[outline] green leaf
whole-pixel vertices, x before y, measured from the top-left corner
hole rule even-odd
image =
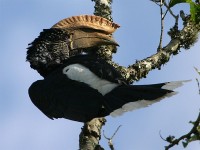
[[[200,21],[200,5],[193,2],[190,2],[190,10],[192,22],[193,21],[197,23],[199,23]]]
[[[169,135],[166,139],[167,142],[172,143],[175,138],[175,136],[173,136]]]
[[[200,76],[200,70],[198,70],[195,66],[194,68],[197,72]]]
[[[188,142],[191,142],[199,140],[199,136],[198,135],[195,135],[191,136],[191,137]]]
[[[176,5],[176,4],[183,3],[189,3],[193,1],[191,0],[172,0],[169,2],[169,6],[170,8]]]
[[[199,23],[200,21],[200,5],[196,3],[191,0],[172,0],[169,2],[169,6],[170,8],[178,4],[183,3],[187,3],[191,6],[190,7],[191,20],[197,23]]]
[[[184,148],[186,148],[188,144],[188,142],[182,142]]]
[[[196,141],[200,140],[200,139],[199,135],[193,135],[189,138],[191,139],[186,139],[186,140],[182,142],[184,148],[186,148],[190,142]]]
[[[197,130],[200,136],[200,124],[197,128]]]

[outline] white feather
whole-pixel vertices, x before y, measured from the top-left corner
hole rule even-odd
[[[182,86],[185,82],[188,82],[192,80],[184,80],[182,81],[174,81],[166,83],[163,87],[162,85],[162,89],[173,90],[177,88]]]
[[[163,99],[167,97],[170,97],[178,93],[176,92],[173,92],[169,93],[157,99],[153,100],[149,101],[151,100],[139,100],[135,102],[131,102],[127,103],[120,108],[115,110],[111,113],[109,114],[113,117],[116,117],[121,115],[126,112],[130,111],[134,111],[134,110],[147,107],[157,102],[158,102]]]
[[[63,69],[63,74],[66,74],[69,79],[74,80],[88,84],[91,87],[97,90],[103,95],[107,94],[108,93],[118,86],[120,85],[116,83],[113,83],[104,79],[99,78],[99,77],[92,72],[87,68],[84,66],[80,64],[73,64],[68,66]]]

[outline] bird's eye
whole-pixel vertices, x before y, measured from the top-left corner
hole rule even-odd
[[[66,72],[70,69],[66,68],[68,69],[65,69],[65,73]]]
[[[63,70],[63,74],[66,74],[68,72],[69,68],[65,67]]]

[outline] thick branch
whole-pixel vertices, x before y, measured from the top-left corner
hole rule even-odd
[[[197,38],[198,33],[200,30],[200,24],[195,24],[189,21],[185,21],[184,27],[180,32],[177,28],[177,26],[171,29],[170,33],[169,33],[171,37],[171,41],[165,47],[160,49],[160,51],[153,55],[145,59],[136,62],[135,64],[131,65],[127,68],[119,65],[113,62],[112,61],[112,53],[116,52],[116,48],[111,46],[110,47],[106,46],[102,46],[97,53],[98,54],[102,57],[106,59],[111,64],[116,67],[116,69],[120,71],[123,76],[131,83],[136,80],[138,80],[142,78],[145,78],[149,72],[150,71],[157,68],[160,69],[162,65],[168,62],[170,58],[171,55],[179,54],[178,53],[181,47],[186,48],[184,49],[189,49],[190,46],[194,44]],[[101,137],[101,129],[103,125],[104,125],[106,121],[105,118],[96,118],[91,121],[86,123],[85,123],[80,134],[80,150],[95,150],[100,149],[100,150],[104,149],[99,146],[99,141]],[[111,12],[111,0],[91,0],[95,2],[95,10],[94,14],[100,16],[104,17],[112,21]]]
[[[91,0],[95,2],[95,4],[94,9],[95,7],[94,15],[100,16],[105,18],[111,21],[113,21],[112,15],[112,11],[111,6],[112,0]],[[114,52],[115,54],[117,50],[116,46],[101,46],[97,52],[98,55],[103,58],[107,60],[112,60],[112,55]]]
[[[94,15],[100,16],[105,18],[111,21],[113,21],[112,17],[111,14],[112,16],[112,11],[111,6],[112,0],[91,0],[95,2],[95,4],[94,9],[95,7]]]
[[[79,144],[80,150],[105,150],[99,145],[99,141],[101,138],[101,129],[103,125],[104,125],[106,121],[105,118],[96,118],[84,124],[84,127],[83,125],[82,130],[79,136]]]
[[[99,141],[101,138],[101,129],[104,124],[105,124],[106,120],[105,118],[94,118],[94,119],[86,123],[84,123],[84,125],[80,134],[79,139],[79,144],[80,150],[103,150],[103,148],[99,145]],[[111,21],[112,21],[111,12],[112,14],[111,7],[112,0],[91,0],[95,2],[95,9],[94,13],[95,15],[103,17]],[[101,46],[98,51],[97,54],[104,58],[108,60],[111,60],[112,58],[112,53],[115,52],[116,52],[116,47],[110,46]]]
[[[185,25],[181,31],[177,30],[175,25],[175,30],[173,27],[170,32],[171,40],[167,45],[158,52],[155,54],[142,60],[136,62],[135,64],[131,65],[127,68],[124,67],[114,63],[115,62],[110,62],[111,64],[117,68],[130,83],[133,83],[131,82],[136,81],[142,78],[145,78],[149,72],[150,71],[157,68],[160,69],[162,65],[166,63],[170,60],[170,56],[173,55],[177,55],[180,50],[181,47],[187,49],[189,49],[191,45],[192,45],[196,42],[198,35],[199,30],[200,32],[200,24],[195,24],[192,22],[189,21],[185,23]]]

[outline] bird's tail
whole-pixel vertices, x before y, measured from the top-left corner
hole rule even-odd
[[[107,113],[114,117],[122,114],[125,112],[130,111],[141,108],[146,107],[154,103],[158,102],[162,99],[166,97],[169,97],[176,94],[178,92],[174,92],[173,90],[183,85],[183,83],[188,81],[176,81],[174,82],[169,82],[157,84],[145,85],[122,85],[116,88],[112,91],[109,93],[105,95],[106,99],[105,103],[104,101],[104,106],[107,111]]]

